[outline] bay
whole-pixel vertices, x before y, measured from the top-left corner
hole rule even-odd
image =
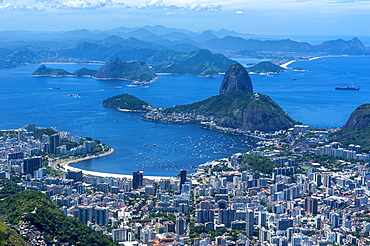
[[[116,149],[115,153],[109,156],[79,163],[73,166],[89,170],[131,175],[133,170],[144,170],[145,175],[175,176],[181,168],[192,169],[188,166],[196,166],[210,160],[226,157],[233,153],[245,150],[254,144],[248,139],[202,129],[197,125],[172,125],[142,121],[139,114],[122,112],[102,106],[102,100],[118,94],[127,93],[134,95],[155,107],[167,107],[195,102],[218,94],[222,78],[200,78],[193,76],[160,76],[155,83],[141,87],[127,87],[131,82],[118,80],[112,81],[100,81],[89,78],[66,77],[60,78],[42,77],[44,78],[33,77],[29,75],[38,68],[39,64],[0,71],[0,129],[14,129],[30,123],[44,127],[56,127],[60,130],[67,131],[79,136],[96,138]],[[288,70],[282,74],[273,76],[251,75],[255,92],[268,95],[282,107],[294,119],[314,127],[329,128],[342,126],[356,107],[369,102],[370,78],[370,57],[331,57],[293,63],[289,66],[308,70],[308,72],[297,72]],[[57,68],[63,68],[71,72],[83,67],[98,69],[98,65],[68,64],[50,64],[46,66]],[[352,85],[360,87],[360,91],[336,91],[334,86],[350,86]],[[70,96],[70,94],[79,94],[80,98]],[[51,89],[60,86],[59,90]]]

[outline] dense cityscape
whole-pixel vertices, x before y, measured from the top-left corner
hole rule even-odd
[[[19,190],[32,190],[44,192],[65,216],[76,218],[94,230],[109,236],[114,242],[126,245],[313,245],[366,245],[370,243],[369,233],[370,229],[368,203],[370,171],[368,167],[369,153],[363,153],[360,145],[349,145],[347,149],[342,147],[340,143],[327,141],[330,130],[315,130],[299,124],[288,130],[267,134],[258,131],[247,133],[257,139],[260,146],[244,153],[235,154],[231,157],[202,164],[192,174],[182,169],[177,177],[160,177],[148,180],[142,170],[134,171],[132,175],[90,175],[68,167],[65,163],[71,160],[96,157],[112,150],[97,140],[84,139],[56,129],[45,129],[31,124],[16,130],[1,131],[0,177],[16,182]],[[20,223],[13,225],[31,245],[54,245],[56,241],[46,237],[44,232],[30,223],[25,213]]]

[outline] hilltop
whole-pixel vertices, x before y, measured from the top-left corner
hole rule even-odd
[[[230,91],[240,90],[245,92],[249,94],[253,94],[253,88],[251,78],[250,78],[248,73],[241,64],[237,63],[231,65],[228,70],[224,77],[220,87],[220,94],[223,94]]]

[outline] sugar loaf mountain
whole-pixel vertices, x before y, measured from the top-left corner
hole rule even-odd
[[[205,100],[191,104],[172,107],[160,111],[160,115],[177,113],[182,114],[203,115],[206,117],[212,117],[215,124],[219,126],[247,131],[254,131],[256,130],[268,132],[291,128],[296,122],[291,118],[268,96],[253,92],[252,82],[245,68],[237,62],[229,67],[222,82],[219,95],[214,96]],[[123,109],[128,103],[124,101],[127,95],[120,95],[105,101],[105,106]],[[142,118],[148,119],[147,114]]]

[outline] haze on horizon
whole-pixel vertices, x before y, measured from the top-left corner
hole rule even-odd
[[[132,0],[0,0],[0,16],[1,30],[63,31],[67,31],[77,29],[104,30],[116,28],[121,26],[130,27],[149,25],[160,25],[176,28],[183,28],[193,31],[226,29],[246,34],[269,35],[335,35],[339,37],[348,36],[367,36],[370,32],[370,1],[366,0],[283,0],[279,1],[273,0],[210,0],[142,0],[138,1]]]

